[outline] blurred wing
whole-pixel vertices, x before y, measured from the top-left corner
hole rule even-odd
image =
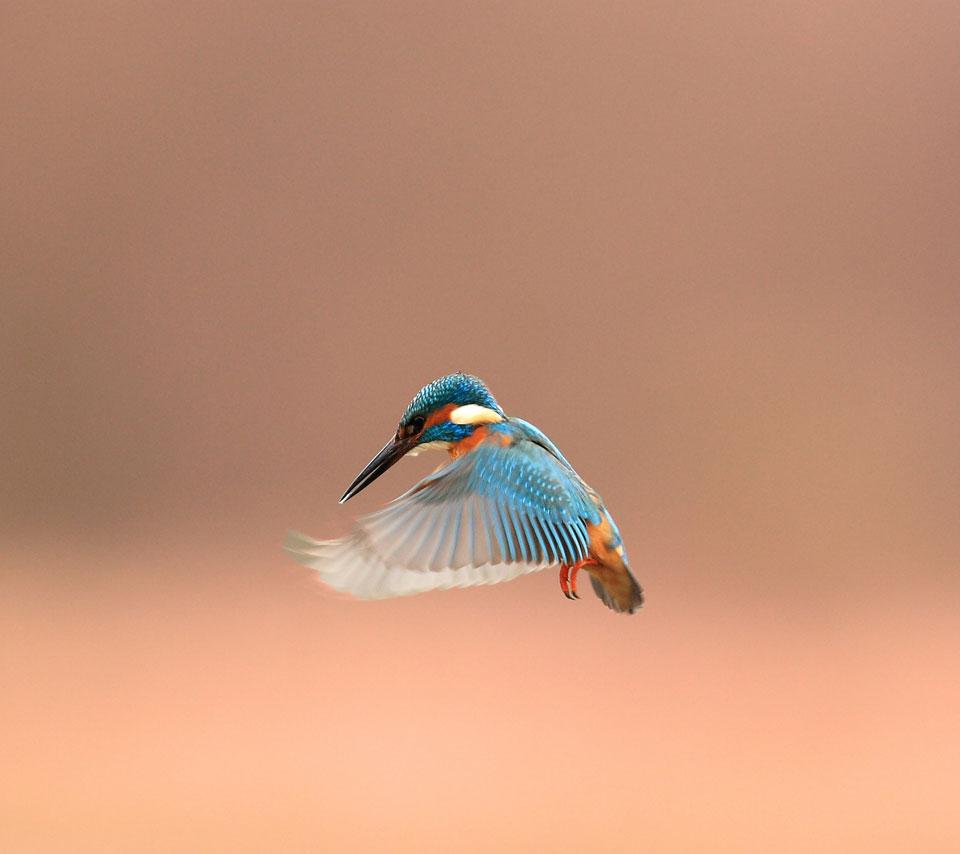
[[[324,583],[361,598],[385,598],[440,589],[497,583],[559,563],[572,564],[585,557],[590,546],[586,523],[597,524],[600,515],[578,476],[537,443],[522,440],[508,446],[487,442],[422,481],[382,510],[358,520],[351,534],[341,540],[317,541],[291,532],[284,547],[300,562],[318,571]]]

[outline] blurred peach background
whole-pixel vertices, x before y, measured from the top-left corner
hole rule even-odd
[[[872,852],[960,850],[957,781],[960,770],[960,452],[960,62],[960,4],[935,2],[657,3],[8,3],[0,29],[4,116],[0,354],[0,850],[13,852],[320,851]],[[648,602],[636,618],[616,617],[592,597],[566,602],[551,571],[497,587],[367,604],[332,597],[279,549],[287,527],[329,537],[411,484],[437,460],[406,461],[344,508],[335,499],[390,434],[410,396],[427,380],[459,368],[484,376],[503,406],[548,431],[617,515]]]

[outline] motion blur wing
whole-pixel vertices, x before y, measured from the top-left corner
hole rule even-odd
[[[358,520],[348,537],[321,542],[291,531],[284,546],[300,562],[316,570],[327,585],[361,598],[385,598],[448,588],[497,583],[559,563],[572,564],[585,557],[589,546],[587,523],[597,524],[600,514],[577,475],[538,443],[522,440],[506,446],[490,440],[425,479],[381,510]]]

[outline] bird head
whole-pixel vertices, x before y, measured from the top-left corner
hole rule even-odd
[[[428,447],[442,448],[468,437],[481,424],[502,421],[506,416],[483,382],[472,375],[456,373],[440,378],[423,387],[414,397],[402,415],[395,434],[359,474],[340,499],[341,504],[362,490],[408,453],[416,453]]]

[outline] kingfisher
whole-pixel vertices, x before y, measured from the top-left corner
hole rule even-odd
[[[363,599],[377,599],[501,582],[553,566],[559,566],[559,585],[567,599],[578,599],[577,576],[585,568],[596,595],[614,612],[633,614],[643,603],[643,592],[630,570],[620,532],[599,495],[578,474],[556,446],[540,429],[516,416],[508,416],[479,377],[455,372],[429,383],[414,396],[401,418],[395,434],[362,470],[339,499],[342,504],[364,489],[403,457],[429,450],[446,450],[450,460],[379,511],[358,519],[346,538],[321,541],[290,531],[283,546],[297,561],[317,571],[321,580],[332,588]]]

